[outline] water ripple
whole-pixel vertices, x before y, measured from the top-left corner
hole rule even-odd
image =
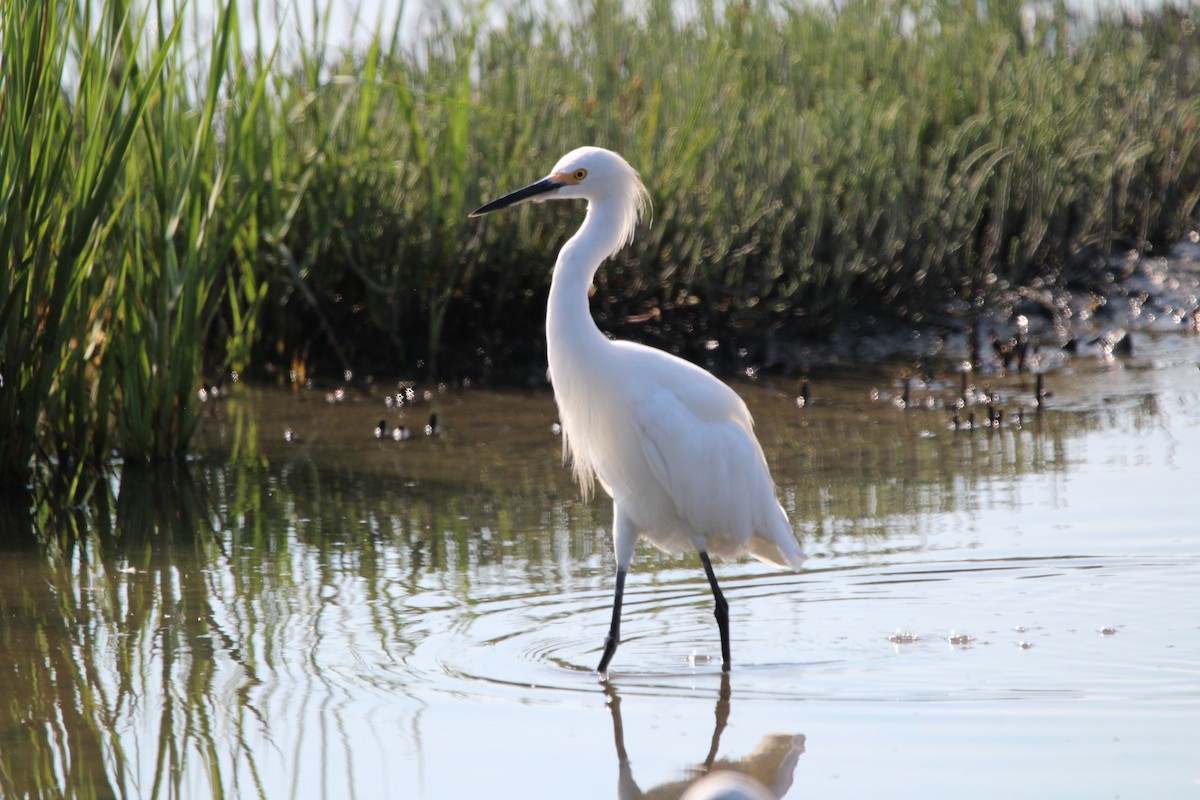
[[[1164,619],[1143,619],[1138,609],[1105,601],[1105,585],[1118,580],[1124,599],[1139,591],[1158,591],[1164,585],[1194,585],[1200,576],[1197,560],[1075,555],[1016,559],[932,561],[869,565],[832,565],[793,575],[764,572],[756,565],[731,565],[721,583],[731,606],[734,670],[741,696],[786,701],[829,699],[973,700],[1022,697],[1034,692],[1076,696],[1075,670],[1092,669],[1091,693],[1144,697],[1186,694],[1191,672],[1147,665],[1143,648],[1162,641]],[[610,618],[611,595],[597,575],[587,575],[558,592],[515,591],[502,583],[480,588],[481,596],[466,606],[420,598],[422,636],[402,665],[406,680],[460,697],[518,694],[525,700],[551,702],[556,692],[594,692],[599,678],[594,669]],[[704,695],[720,671],[719,646],[710,593],[703,576],[675,569],[658,575],[630,576],[623,618],[623,640],[611,673],[624,692],[669,697]],[[930,673],[945,672],[936,691],[929,691]],[[912,631],[911,639],[895,640],[897,629]]]

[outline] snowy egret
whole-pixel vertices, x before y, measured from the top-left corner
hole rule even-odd
[[[714,596],[724,669],[731,667],[727,603],[719,587],[709,554],[731,559],[745,553],[774,566],[799,569],[805,560],[784,510],[778,502],[764,454],[753,433],[751,416],[738,394],[704,370],[669,353],[631,342],[610,340],[596,326],[589,309],[589,289],[602,262],[628,245],[650,199],[635,170],[618,154],[597,147],[581,147],[561,158],[547,177],[485,205],[470,214],[475,217],[528,201],[581,199],[588,202],[584,223],[561,249],[552,275],[546,322],[549,370],[562,424],[564,458],[569,458],[585,499],[598,481],[614,502],[613,538],[617,567],[612,619],[597,672],[605,673],[619,643],[621,608],[626,577],[639,535],[669,553],[693,547],[698,553]]]

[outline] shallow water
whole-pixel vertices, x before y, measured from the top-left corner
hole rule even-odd
[[[743,769],[786,797],[1200,797],[1200,536],[1196,529],[1200,459],[1200,337],[1140,339],[1135,357],[1113,361],[1080,359],[1049,375],[1047,408],[1034,410],[1030,377],[976,376],[1006,414],[1000,429],[954,430],[943,404],[960,390],[957,375],[910,383],[910,407],[900,408],[901,370],[892,366],[812,376],[810,403],[797,407],[798,382],[740,384],[810,562],[800,574],[781,573],[752,561],[717,566],[731,609],[734,670],[723,680],[709,590],[696,558],[639,549],[627,588],[622,643],[606,685],[593,672],[607,626],[613,585],[608,504],[583,504],[560,461],[553,400],[547,392],[436,391],[398,409],[383,402],[394,386],[293,392],[245,387],[211,404],[201,437],[205,454],[184,477],[128,471],[119,487],[87,508],[41,513],[52,543],[0,552],[0,667],[5,673],[0,733],[0,792],[3,796],[332,797],[673,797],[706,766]],[[412,432],[402,443],[371,435],[379,419]],[[421,430],[435,411],[442,431],[429,437]]]

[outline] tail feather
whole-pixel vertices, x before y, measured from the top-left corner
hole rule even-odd
[[[799,571],[803,566],[807,558],[789,531],[788,537],[782,537],[784,542],[773,541],[757,535],[750,540],[747,546],[748,552],[755,558],[763,562],[779,568]]]

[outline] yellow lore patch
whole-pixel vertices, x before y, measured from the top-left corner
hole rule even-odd
[[[550,176],[553,181],[566,185],[577,185],[587,177],[587,169],[579,168],[571,172],[567,172],[555,173]]]

